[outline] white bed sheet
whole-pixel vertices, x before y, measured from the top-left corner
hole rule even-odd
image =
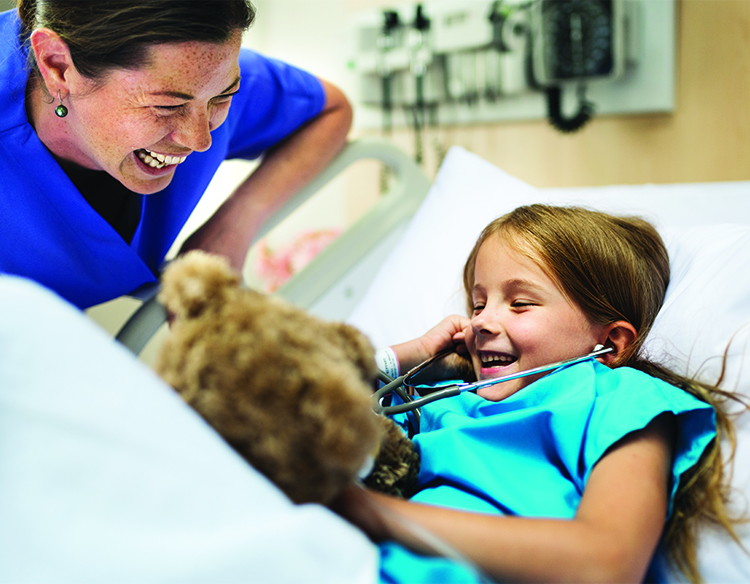
[[[464,262],[482,228],[493,219],[520,205],[533,203],[574,204],[622,214],[636,214],[651,220],[660,230],[671,254],[672,278],[665,303],[645,346],[651,356],[684,373],[698,373],[715,382],[725,347],[732,340],[727,379],[723,386],[750,395],[750,182],[623,186],[571,189],[536,189],[458,146],[450,150],[427,197],[377,275],[375,281],[348,320],[369,335],[375,346],[385,346],[418,337],[450,313],[467,314],[460,278]],[[722,533],[707,530],[701,538],[700,565],[707,582],[750,582],[750,559]],[[742,508],[750,499],[750,416],[744,414],[738,422],[739,443],[733,484],[737,490],[733,501]],[[746,547],[750,550],[750,526],[739,527]],[[677,574],[669,574],[669,580],[682,580]]]
[[[378,552],[365,536],[325,508],[316,505],[294,506],[279,490],[242,460],[167,386],[131,354],[80,313],[49,292],[28,281],[0,275],[0,573],[0,582],[224,582],[373,582],[377,577]]]

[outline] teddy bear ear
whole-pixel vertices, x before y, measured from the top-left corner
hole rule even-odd
[[[227,291],[238,288],[241,281],[240,275],[231,268],[226,258],[199,251],[191,251],[170,263],[162,275],[162,285],[158,299],[175,318],[195,318],[209,307],[223,302]]]

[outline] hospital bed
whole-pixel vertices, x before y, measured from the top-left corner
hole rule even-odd
[[[111,343],[56,298],[28,283],[0,278],[0,302],[19,307],[0,328],[0,427],[18,452],[0,457],[0,501],[19,501],[10,515],[0,511],[0,554],[11,561],[0,561],[0,581],[67,579],[43,577],[67,573],[73,580],[83,564],[95,580],[114,565],[122,576],[106,580],[131,580],[145,573],[189,580],[234,580],[252,573],[255,581],[295,580],[295,565],[310,569],[296,580],[370,582],[377,575],[375,550],[366,539],[327,511],[316,507],[294,508],[269,484],[222,444],[215,434],[134,357]],[[281,289],[279,294],[323,317],[345,320],[361,328],[378,347],[419,336],[445,315],[464,311],[460,279],[461,266],[478,234],[491,219],[519,205],[534,202],[578,204],[618,213],[637,213],[655,222],[669,246],[673,274],[666,301],[645,347],[651,356],[677,370],[715,380],[725,348],[731,342],[724,387],[750,395],[750,201],[750,182],[623,186],[570,189],[535,189],[460,147],[450,149],[432,185],[406,156],[388,144],[364,141],[353,143],[293,206],[358,159],[374,157],[393,169],[393,188],[369,213]],[[706,527],[700,538],[699,565],[707,582],[744,582],[750,580],[750,557],[720,532]],[[732,503],[743,509],[750,494],[750,415],[738,418],[738,445]],[[119,336],[137,353],[160,324],[157,303],[147,301]],[[55,561],[24,578],[15,577],[52,549]],[[750,526],[739,526],[739,534],[750,549]],[[36,367],[39,354],[50,360],[50,369]],[[669,581],[682,580],[666,568]],[[116,552],[128,548],[127,559]]]

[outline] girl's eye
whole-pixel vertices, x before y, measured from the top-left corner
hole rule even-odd
[[[521,308],[533,306],[535,305],[534,303],[530,301],[520,300],[516,300],[511,303],[512,308]]]
[[[479,313],[484,309],[484,305],[480,304],[475,304],[473,308],[473,314],[475,314],[475,315]]]

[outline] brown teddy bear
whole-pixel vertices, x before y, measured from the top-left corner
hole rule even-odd
[[[373,470],[364,481],[370,487],[393,494],[408,495],[417,480],[418,458],[411,443],[391,420],[374,414],[370,403],[376,369],[373,349],[366,336],[350,325],[323,321],[284,301],[240,286],[240,277],[222,257],[192,251],[171,263],[164,273],[159,298],[171,316],[170,330],[155,365],[157,372],[248,462],[279,486],[294,502],[328,503],[375,459]]]

